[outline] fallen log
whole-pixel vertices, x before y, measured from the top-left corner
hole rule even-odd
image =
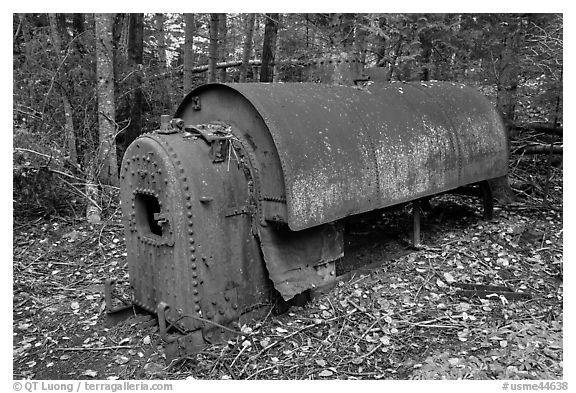
[[[241,65],[242,63],[241,59],[238,61],[221,62],[216,64],[216,68],[219,69],[231,67],[237,67]],[[192,69],[192,73],[199,73],[204,72],[208,70],[208,65],[204,65],[200,66],[197,66]],[[255,66],[260,66],[261,64],[261,60],[250,60],[248,65]]]
[[[513,128],[519,131],[533,131],[540,132],[551,135],[556,135],[563,136],[563,127],[561,126],[553,125],[548,123],[538,122],[534,122],[532,123],[527,123],[515,125],[514,124]]]
[[[525,155],[526,154],[534,154],[532,155],[541,154],[557,154],[562,155],[563,153],[563,146],[552,146],[552,148],[548,145],[540,145],[536,146],[527,146],[527,147],[523,149]]]

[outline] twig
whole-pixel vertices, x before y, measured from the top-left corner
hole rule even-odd
[[[45,114],[44,112],[46,107],[47,102],[55,82],[55,80],[61,68],[66,60],[70,54],[70,48],[73,42],[87,32],[85,31],[75,36],[68,44],[65,50],[66,52],[65,56],[63,57],[54,74],[51,80],[51,83],[47,92],[43,103],[42,110],[40,111],[42,114],[42,118],[44,118]]]
[[[277,366],[275,364],[274,366],[270,366],[266,368],[262,369],[261,369],[250,375],[245,379],[250,379],[260,373],[267,370],[273,369],[273,368]]]
[[[32,153],[49,159],[52,159],[52,156],[29,149],[23,148],[19,148],[17,147],[13,149],[19,151],[24,151]]]
[[[246,350],[247,347],[248,349],[248,346],[242,346],[242,348],[234,359],[230,365],[230,367],[234,367],[233,366],[242,353]]]
[[[63,179],[61,179],[63,182],[67,184],[71,187],[78,193],[89,201],[101,211],[102,211],[102,209],[95,201],[72,184],[67,181]]]
[[[81,347],[59,348],[55,348],[56,351],[98,351],[105,350],[126,349],[130,349],[134,348],[133,346],[119,345],[117,346],[99,347],[87,348]]]

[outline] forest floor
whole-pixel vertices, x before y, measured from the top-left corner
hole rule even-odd
[[[423,248],[416,250],[405,249],[411,231],[409,210],[403,210],[368,224],[354,236],[359,239],[365,231],[368,241],[359,241],[349,257],[380,266],[351,274],[331,291],[281,315],[268,315],[265,319],[239,327],[241,334],[186,358],[167,360],[154,317],[138,314],[115,325],[108,320],[104,305],[103,280],[108,277],[127,282],[126,254],[119,209],[113,203],[105,223],[90,227],[84,220],[67,217],[29,218],[15,217],[13,237],[13,379],[439,379],[563,379],[563,247],[562,168],[552,168],[548,200],[543,202],[543,158],[525,158],[511,163],[511,180],[519,199],[512,205],[496,207],[493,220],[483,220],[480,201],[460,196],[443,196],[436,201],[432,214],[423,216]],[[511,296],[468,297],[461,290],[460,283],[508,287],[516,294]],[[392,258],[385,256],[390,246],[373,240],[393,227],[398,247],[406,250]]]

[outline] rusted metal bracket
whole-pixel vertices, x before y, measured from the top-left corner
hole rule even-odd
[[[184,126],[184,131],[189,133],[193,135],[194,136],[201,137],[206,143],[210,145],[216,138],[214,134],[210,132],[196,127],[191,125],[188,125]]]
[[[160,302],[157,306],[157,312],[159,327],[159,334],[162,340],[168,343],[175,342],[178,338],[178,336],[172,335],[168,335],[166,321],[166,311],[171,307],[165,302]]]
[[[222,162],[226,161],[227,154],[230,147],[229,142],[229,137],[227,136],[223,137],[219,136],[214,136],[213,142],[211,145],[210,155],[213,163]]]
[[[115,283],[115,280],[111,278],[107,278],[104,282],[104,292],[105,296],[106,312],[110,314],[125,310],[134,306],[132,304],[126,305],[126,304],[119,306],[114,307],[112,302],[113,298],[113,287]],[[121,301],[122,299],[117,298]]]
[[[192,109],[197,111],[200,110],[201,110],[201,106],[200,97],[198,96],[193,96],[191,100]]]

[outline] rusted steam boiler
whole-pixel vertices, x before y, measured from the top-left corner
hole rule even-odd
[[[506,135],[499,116],[488,100],[472,89],[456,83],[376,83],[363,88],[303,83],[287,84],[208,84],[195,89],[185,98],[171,121],[165,117],[161,129],[138,137],[126,150],[121,169],[121,196],[131,284],[136,305],[158,314],[162,330],[168,323],[181,332],[180,343],[193,346],[211,338],[231,322],[252,314],[276,291],[286,300],[309,289],[328,285],[336,280],[335,261],[343,256],[343,218],[417,199],[507,175]]]

